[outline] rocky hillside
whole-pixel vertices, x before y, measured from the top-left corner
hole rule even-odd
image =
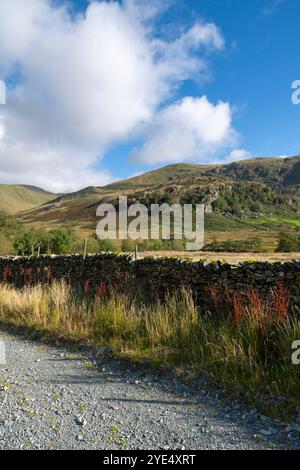
[[[292,228],[300,224],[299,210],[300,188],[300,156],[290,158],[257,158],[224,165],[196,165],[182,164],[172,165],[132,178],[103,187],[89,187],[77,192],[59,196],[47,203],[20,214],[20,221],[31,225],[48,226],[70,224],[76,228],[86,232],[94,231],[96,224],[96,208],[102,202],[111,202],[117,205],[119,195],[127,195],[130,202],[140,202],[149,205],[153,203],[205,203],[206,213],[211,215],[215,218],[208,218],[208,226],[213,230],[223,230],[224,221],[219,217],[231,218],[231,223],[226,222],[229,230],[231,230],[234,219],[239,219],[245,229],[245,221],[249,225],[246,229],[253,229],[253,223],[261,224],[264,230],[269,223],[273,229],[279,230],[281,224],[285,225],[285,220]],[[221,221],[221,229],[216,223]]]
[[[174,164],[137,176],[108,185],[104,187],[97,187],[91,186],[76,192],[62,195],[58,198],[58,202],[74,199],[79,199],[93,197],[107,197],[117,194],[126,194],[171,184],[175,185],[176,183],[185,185],[196,184],[213,183],[218,181],[226,182],[230,181],[253,182],[260,182],[265,184],[278,192],[300,192],[300,154],[299,156],[288,158],[258,158],[240,161],[229,164],[217,165]]]

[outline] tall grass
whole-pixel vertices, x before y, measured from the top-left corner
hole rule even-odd
[[[0,323],[20,326],[54,334],[63,338],[82,341],[92,345],[107,345],[112,347],[115,352],[137,359],[151,359],[155,364],[160,363],[189,367],[196,372],[206,370],[223,385],[229,385],[237,390],[251,392],[262,392],[267,395],[266,402],[270,404],[270,395],[285,397],[291,409],[295,410],[299,405],[300,375],[298,366],[291,364],[292,342],[300,338],[300,321],[295,314],[289,314],[290,299],[288,291],[282,284],[278,286],[270,302],[266,302],[255,289],[249,289],[243,297],[238,293],[230,294],[224,289],[220,292],[212,287],[210,290],[212,308],[210,312],[200,309],[195,303],[190,293],[184,291],[177,295],[169,296],[163,301],[148,303],[144,300],[136,297],[130,292],[126,294],[115,292],[108,295],[103,286],[98,289],[96,296],[76,292],[64,283],[60,282],[47,286],[39,285],[18,290],[6,284],[0,285]]]

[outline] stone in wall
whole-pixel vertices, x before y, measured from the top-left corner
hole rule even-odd
[[[208,302],[208,290],[213,286],[222,290],[245,292],[252,286],[265,296],[271,295],[278,284],[282,283],[287,286],[291,294],[293,304],[300,306],[300,262],[295,261],[271,263],[265,262],[247,262],[236,265],[230,265],[226,263],[205,261],[193,262],[171,258],[145,258],[141,260],[134,261],[130,255],[106,253],[89,255],[84,259],[81,255],[26,257],[0,257],[0,281],[14,284],[18,287],[40,283],[50,283],[56,280],[63,279],[70,284],[78,286],[88,290],[97,288],[101,285],[114,288],[129,288],[138,289],[154,296],[161,296],[168,292],[172,293],[184,289],[192,290],[199,302],[204,303]]]

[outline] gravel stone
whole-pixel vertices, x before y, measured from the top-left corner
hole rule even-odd
[[[75,352],[61,346],[54,346],[2,331],[0,339],[5,341],[7,356],[7,364],[0,367],[0,449],[143,449],[147,450],[172,449],[300,449],[299,424],[288,423],[262,416],[255,410],[236,400],[223,402],[219,391],[209,389],[202,377],[193,386],[169,375],[129,365],[113,358],[104,349],[95,362],[95,354],[91,352]]]

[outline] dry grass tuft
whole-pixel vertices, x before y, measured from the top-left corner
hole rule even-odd
[[[284,285],[278,285],[274,292],[272,300],[268,302],[259,295],[258,291],[252,288],[242,295],[236,292],[231,295],[223,288],[221,295],[216,288],[210,288],[212,311],[207,313],[196,305],[190,293],[185,291],[160,301],[150,303],[129,293],[108,293],[105,286],[101,284],[94,297],[83,292],[77,292],[62,282],[55,282],[50,286],[37,285],[18,290],[6,284],[0,285],[0,322],[11,325],[27,327],[55,334],[63,338],[82,341],[94,345],[110,345],[117,353],[138,359],[151,359],[155,365],[162,362],[171,365],[181,365],[191,367],[196,371],[207,370],[223,385],[229,384],[238,390],[247,390],[247,393],[261,391],[270,395],[286,397],[294,411],[299,405],[300,376],[298,367],[291,362],[291,345],[296,339],[300,339],[300,321],[295,314],[289,314],[290,294]]]

